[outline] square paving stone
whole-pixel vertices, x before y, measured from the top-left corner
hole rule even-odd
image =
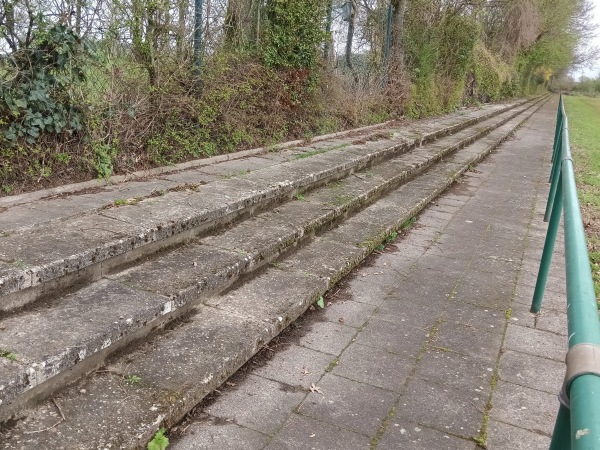
[[[446,322],[439,325],[437,333],[431,345],[454,351],[460,354],[483,359],[489,364],[494,365],[501,347],[503,331],[500,327],[484,331],[477,328]]]
[[[488,331],[503,329],[506,321],[506,311],[490,308],[481,307],[451,299],[445,306],[444,315],[444,320],[448,323],[460,324],[468,327],[472,327]]]
[[[183,438],[171,443],[168,449],[179,450],[258,450],[263,448],[268,440],[268,436],[234,424],[230,424],[204,422],[193,424],[187,429]]]
[[[342,354],[337,365],[333,368],[333,373],[350,379],[393,391],[399,392],[401,389],[406,379],[410,374],[415,364],[415,361],[401,357],[383,350],[357,344],[353,344]]]
[[[501,380],[509,382],[534,389],[541,390],[553,394],[558,394],[563,382],[566,369],[566,365],[561,362],[548,360],[548,359],[516,352],[507,349],[501,356],[499,373]]]
[[[339,323],[313,321],[305,325],[302,329],[298,329],[291,331],[290,338],[297,338],[297,344],[314,350],[332,355],[339,355],[353,339],[357,331],[355,328],[346,326]]]
[[[532,355],[552,359],[560,362],[564,361],[564,358],[568,349],[568,341],[567,337],[559,335],[546,331],[538,330],[510,323],[507,331],[504,344],[505,349],[513,350]]]
[[[284,425],[265,450],[303,450],[310,449],[319,450],[323,449],[332,450],[358,450],[362,449],[367,450],[371,447],[369,438],[363,435],[328,424],[320,420],[315,420],[305,416],[294,414],[290,418]]]
[[[352,300],[362,303],[365,303],[376,307],[381,305],[386,297],[395,290],[399,282],[397,278],[392,284],[388,283],[384,284],[379,282],[378,283],[374,283],[372,278],[368,276],[368,272],[360,269],[352,274],[354,275],[345,285],[347,290],[352,293]]]
[[[450,433],[468,438],[477,435],[483,422],[483,412],[487,398],[481,398],[476,401],[471,393],[417,379],[413,379],[409,384],[405,394],[401,398],[396,413],[398,420],[403,419],[440,430],[446,430]]]
[[[431,299],[431,300],[419,297],[404,301],[396,300],[392,294],[379,308],[373,317],[374,319],[390,321],[396,323],[404,323],[413,327],[424,329],[430,329],[440,317],[442,313],[443,303],[439,300]]]
[[[516,426],[551,435],[553,430],[556,416],[559,406],[557,395],[531,389],[503,381],[499,381],[493,394],[492,400],[493,406],[490,412],[490,417],[497,420]]]
[[[471,393],[473,399],[487,398],[491,388],[491,383],[493,372],[493,363],[487,363],[481,359],[458,354],[453,352],[442,351],[431,348],[423,355],[418,364],[415,376],[420,379],[430,382],[445,386],[450,386]]]
[[[310,387],[311,383],[316,383],[321,377],[333,359],[334,358],[330,355],[296,345],[291,345],[286,348],[277,352],[264,366],[255,368],[252,373],[272,380],[281,382],[293,386],[301,386],[306,389]]]
[[[204,410],[209,414],[225,420],[229,419],[242,426],[267,434],[272,434],[283,424],[306,395],[304,392],[291,392],[278,382],[253,375],[249,375],[236,389],[221,397],[213,404]]]
[[[469,439],[463,439],[407,421],[395,419],[392,420],[381,438],[377,447],[378,450],[390,450],[394,449],[401,450],[472,450],[476,449],[475,443]]]
[[[547,436],[534,432],[502,423],[494,420],[489,420],[487,434],[488,432],[486,449],[490,450],[504,450],[508,449],[515,450],[546,450],[550,447],[551,438]]]
[[[530,313],[530,306],[526,306],[521,304],[515,303],[511,309],[511,321],[514,321],[516,324],[540,330],[553,332],[553,333],[567,336],[568,332],[567,325],[567,314],[564,312],[547,308],[542,308],[539,314]]]
[[[505,309],[509,307],[513,294],[513,290],[515,283],[515,279],[492,281],[480,274],[477,277],[473,276],[472,280],[462,280],[457,287],[456,298],[462,301],[485,307],[501,309]]]
[[[426,329],[413,327],[404,323],[392,322],[386,320],[372,319],[355,338],[356,343],[380,349],[400,355],[404,357],[417,357],[428,338],[430,329]]]
[[[371,317],[376,308],[373,306],[368,304],[347,300],[334,300],[325,308],[317,310],[314,314],[316,318],[321,318],[334,323],[342,323],[347,326],[358,328],[362,327]],[[344,290],[342,294],[343,296],[350,291]]]
[[[374,435],[393,407],[397,394],[330,374],[328,374],[320,381],[318,386],[322,393],[316,392],[310,393],[299,409],[299,413],[370,436]]]
[[[567,299],[565,291],[561,292],[553,291],[546,289],[542,299],[542,309],[553,309],[562,312],[566,312],[567,308]],[[534,287],[522,284],[518,284],[515,290],[514,303],[515,303],[527,306],[531,306],[534,292]]]

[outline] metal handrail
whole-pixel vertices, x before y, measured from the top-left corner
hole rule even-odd
[[[586,241],[575,182],[575,176],[569,142],[568,119],[565,113],[563,99],[561,94],[558,107],[552,163],[551,184],[544,220],[549,223],[530,312],[536,313],[540,311],[561,214],[564,208],[564,231],[567,295],[568,342],[567,371],[559,397],[560,405],[549,450],[600,450],[600,323]]]

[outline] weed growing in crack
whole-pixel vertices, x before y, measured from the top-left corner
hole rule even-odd
[[[165,435],[165,429],[161,428],[154,436],[152,440],[147,444],[147,450],[165,450],[169,444],[169,439]]]
[[[11,361],[16,361],[16,356],[13,352],[5,350],[0,349],[0,358],[5,358]]]

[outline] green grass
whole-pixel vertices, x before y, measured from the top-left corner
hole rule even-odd
[[[597,299],[600,295],[600,99],[580,96],[564,96],[566,112],[569,120],[569,138],[574,159],[579,197],[588,244],[596,294]]]

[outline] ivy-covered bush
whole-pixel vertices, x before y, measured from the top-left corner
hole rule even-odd
[[[320,58],[318,50],[326,38],[325,27],[325,20],[326,12],[324,0],[268,0],[267,5],[268,26],[265,32],[265,44],[263,50],[264,60],[267,66],[285,69],[314,69],[318,65]]]
[[[3,61],[1,69],[5,74],[0,81],[0,117],[3,117],[2,131],[5,138],[12,143],[22,138],[32,145],[44,133],[73,133],[82,129],[82,109],[76,98],[77,87],[85,78],[83,67],[84,61],[89,55],[88,49],[71,29],[59,23],[46,27],[43,21],[39,20],[32,43],[29,47],[21,49],[10,58]]]

